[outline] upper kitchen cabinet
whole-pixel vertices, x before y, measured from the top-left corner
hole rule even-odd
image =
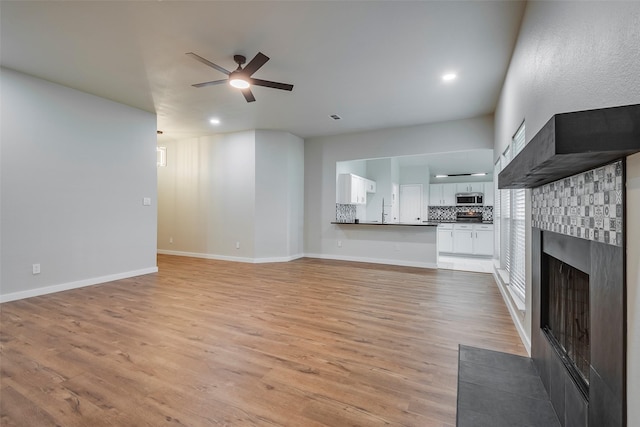
[[[456,192],[459,193],[481,193],[485,192],[484,183],[480,182],[475,182],[473,183],[457,183],[456,186]]]
[[[366,204],[367,200],[367,192],[374,193],[376,189],[376,183],[372,181],[354,174],[340,174],[338,178],[338,182],[337,203],[344,204]]]
[[[368,179],[364,179],[365,181],[365,187],[366,193],[375,193],[376,191],[376,182]]]
[[[453,183],[446,183],[442,184],[429,184],[429,206],[455,206],[455,195],[457,191],[457,184]]]

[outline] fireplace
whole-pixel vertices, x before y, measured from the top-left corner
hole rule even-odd
[[[590,371],[590,312],[589,289],[589,274],[578,269],[552,256],[544,254],[543,259],[544,270],[543,275],[546,288],[543,294],[543,305],[542,328],[549,342],[560,356],[569,373],[584,396],[588,398],[588,390]]]
[[[539,131],[498,176],[499,189],[531,188],[531,356],[562,426],[626,426],[626,387],[625,188],[625,157],[640,151],[640,104],[556,114]]]
[[[625,426],[625,325],[624,246],[621,213],[625,210],[615,207],[624,201],[623,195],[619,193],[624,173],[624,162],[615,163],[536,188],[532,192],[532,358],[563,426]]]

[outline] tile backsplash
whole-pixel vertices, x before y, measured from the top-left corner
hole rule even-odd
[[[623,227],[623,165],[621,160],[598,168],[594,169],[532,189],[532,226],[538,228],[584,239],[596,241],[617,246],[622,246]]]
[[[455,221],[457,212],[466,212],[471,211],[478,212],[482,212],[482,217],[483,221],[493,221],[493,206],[481,206],[470,208],[471,207],[449,206],[430,206],[428,209],[428,221]]]
[[[353,223],[356,218],[356,205],[346,204],[336,204],[336,222],[345,223]]]

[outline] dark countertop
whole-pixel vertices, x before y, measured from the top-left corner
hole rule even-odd
[[[331,222],[331,224],[342,225],[368,226],[410,226],[425,227],[423,226],[432,227],[437,227],[438,223],[436,222],[430,222],[424,221],[421,223],[384,223],[369,221],[362,221],[358,223],[350,222],[351,223],[340,222]]]
[[[493,221],[472,222],[464,221],[422,221],[422,223],[381,223],[378,221],[361,221],[357,223],[351,222],[335,222],[335,221],[330,224],[341,225],[358,225],[397,226],[425,226],[436,227],[440,224],[493,224]]]

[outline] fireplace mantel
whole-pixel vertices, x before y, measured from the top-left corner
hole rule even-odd
[[[613,161],[640,151],[640,104],[559,114],[555,114],[498,176],[498,185],[499,189],[520,188],[534,188]]]

